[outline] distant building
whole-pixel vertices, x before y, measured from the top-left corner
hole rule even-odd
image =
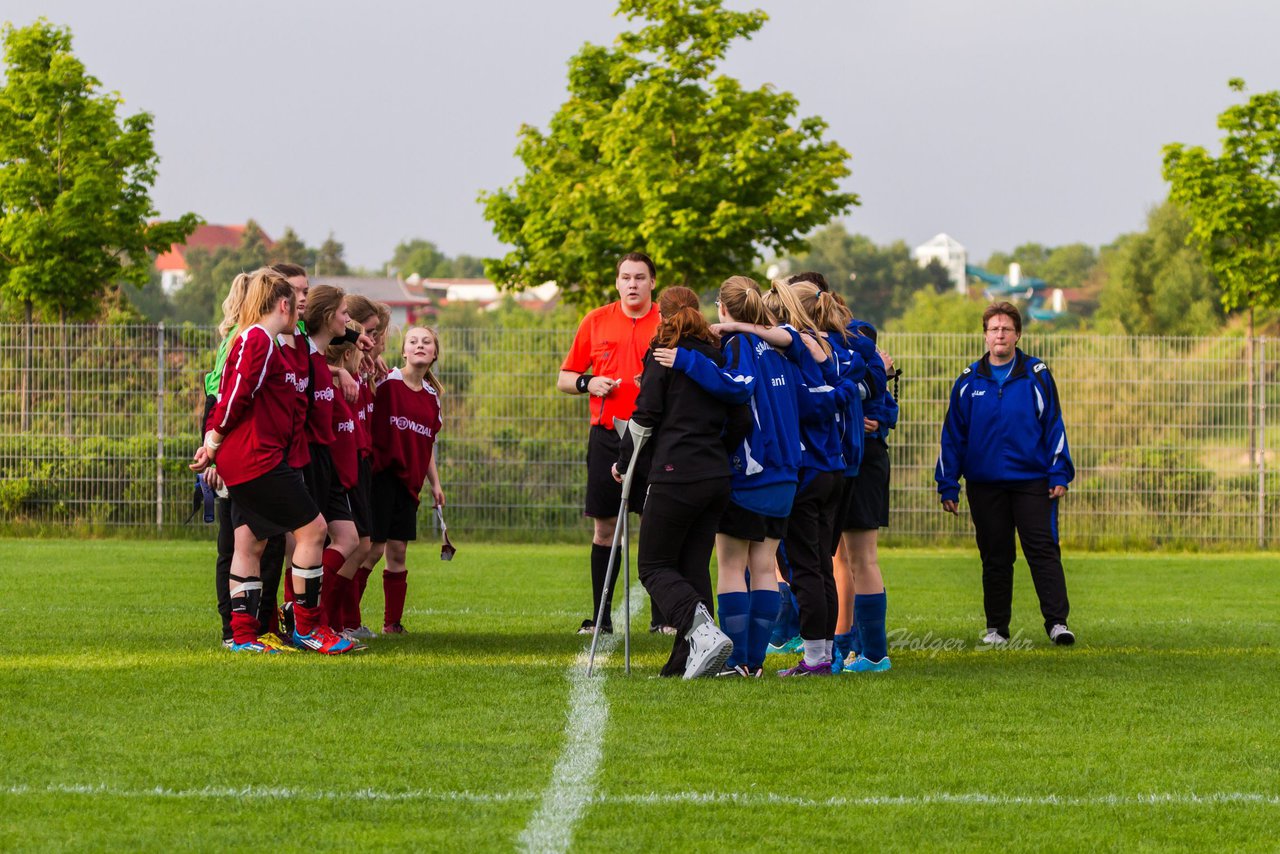
[[[328,285],[342,288],[346,293],[362,295],[372,300],[387,304],[391,310],[391,323],[402,328],[414,323],[427,321],[433,318],[436,312],[434,300],[421,293],[414,294],[407,289],[404,282],[394,277],[334,276],[317,276],[309,277],[310,285]]]
[[[966,271],[967,251],[963,245],[945,233],[941,233],[914,249],[914,256],[921,267],[927,266],[932,260],[938,260],[947,271],[949,278],[958,293],[968,293],[968,287]]]
[[[190,279],[190,273],[185,254],[190,250],[198,248],[212,251],[219,248],[240,246],[247,225],[225,225],[203,224],[197,227],[184,244],[175,244],[166,252],[156,257],[155,266],[160,273],[162,290],[170,296]],[[272,241],[263,234],[268,246],[272,245]]]

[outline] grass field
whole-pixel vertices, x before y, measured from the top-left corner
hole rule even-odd
[[[232,656],[218,646],[210,545],[186,542],[69,542],[0,540],[0,618],[6,630],[0,671],[0,850],[599,850],[1243,849],[1274,850],[1280,842],[1280,559],[1273,555],[1179,556],[1067,555],[1075,648],[1048,646],[1025,567],[1019,569],[1014,627],[1034,644],[1018,652],[974,649],[983,624],[976,555],[966,551],[886,551],[890,628],[898,630],[893,672],[813,680],[653,680],[670,640],[637,633],[632,676],[622,673],[620,643],[588,681],[577,661],[585,643],[574,634],[586,595],[585,547],[464,545],[456,560],[441,564],[429,542],[410,550],[409,636],[375,639],[361,656]],[[365,613],[381,609],[380,589],[371,585]]]

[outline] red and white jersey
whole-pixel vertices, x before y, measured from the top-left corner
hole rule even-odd
[[[254,325],[237,336],[230,346],[216,401],[205,427],[225,436],[215,459],[219,474],[229,485],[239,485],[269,472],[285,459],[293,438],[293,423],[298,395],[290,361],[268,331],[262,325]]]
[[[372,457],[372,443],[371,420],[374,403],[374,390],[371,378],[360,375],[358,379],[358,395],[354,410],[356,425],[357,446],[362,457]]]
[[[310,455],[306,432],[306,425],[309,407],[309,398],[307,392],[310,374],[310,341],[304,334],[296,331],[292,333],[284,333],[279,336],[280,348],[287,361],[287,376],[295,391],[294,407],[291,414],[292,439],[287,462],[292,468],[302,468],[310,462]],[[293,347],[287,346],[286,341],[292,337]]]
[[[435,439],[442,426],[440,399],[435,389],[425,382],[421,391],[414,391],[402,379],[399,369],[391,372],[379,386],[376,393],[372,420],[373,460],[372,471],[377,472],[389,470],[395,473],[414,497],[418,498],[432,458]]]
[[[332,372],[324,356],[308,338],[306,342],[309,354],[311,386],[311,399],[306,421],[306,439],[309,444],[332,445],[334,438],[334,403],[336,398],[341,396],[340,390],[336,388]]]
[[[334,438],[329,447],[336,473],[343,488],[349,490],[356,487],[358,480],[358,446],[360,430],[357,420],[350,405],[342,395],[338,393],[331,408],[333,417],[332,430]],[[336,381],[331,386],[337,392]]]

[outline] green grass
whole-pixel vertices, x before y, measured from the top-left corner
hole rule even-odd
[[[677,681],[653,679],[670,643],[641,630],[634,638],[634,673],[622,673],[620,646],[602,668],[608,712],[593,799],[573,828],[573,850],[1000,849],[1274,848],[1280,817],[1280,620],[1276,614],[1280,562],[1275,555],[1067,555],[1068,581],[1079,644],[1063,651],[1046,644],[1026,567],[1019,568],[1014,627],[1035,643],[1029,650],[986,652],[973,649],[982,625],[978,561],[971,551],[893,550],[882,555],[889,586],[889,624],[917,644],[892,650],[892,673],[821,680]],[[212,595],[212,547],[194,542],[77,542],[0,540],[0,649],[0,850],[512,850],[540,805],[565,745],[574,661],[584,642],[572,633],[586,596],[585,547],[465,545],[453,563],[439,563],[431,543],[410,548],[409,636],[375,639],[361,656],[233,656],[220,649]],[[365,612],[381,609],[376,579]]]

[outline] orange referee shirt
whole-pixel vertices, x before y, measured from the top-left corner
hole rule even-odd
[[[569,353],[561,366],[561,370],[622,380],[605,398],[590,399],[591,424],[613,428],[613,418],[630,419],[640,390],[635,378],[643,369],[643,359],[660,322],[660,315],[655,301],[646,315],[635,320],[627,316],[618,300],[588,313],[579,326]]]

